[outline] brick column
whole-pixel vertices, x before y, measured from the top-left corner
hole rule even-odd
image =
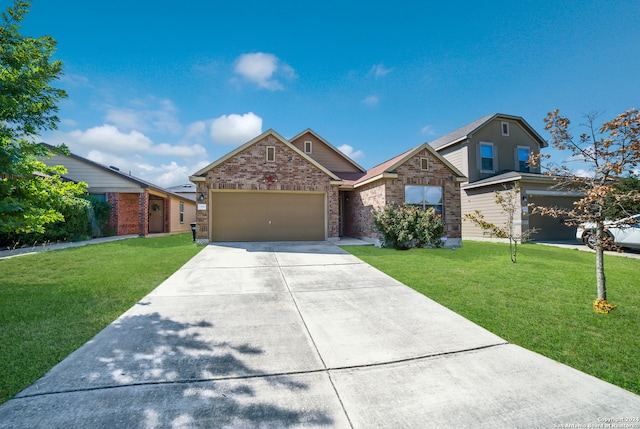
[[[147,236],[148,234],[149,211],[148,210],[148,192],[144,191],[139,194],[139,200],[138,204],[139,210],[139,228],[138,234],[141,236]]]

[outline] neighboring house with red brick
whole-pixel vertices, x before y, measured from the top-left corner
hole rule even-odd
[[[175,233],[191,231],[190,223],[195,222],[196,214],[196,202],[185,196],[177,194],[123,172],[115,167],[108,167],[71,153],[69,156],[57,155],[42,161],[49,165],[63,165],[67,170],[65,178],[78,182],[85,182],[88,186],[88,193],[98,199],[109,202],[112,208],[111,215],[106,229],[117,235],[139,235],[143,236],[156,233]]]
[[[478,209],[484,216],[486,221],[500,226],[505,225],[507,215],[495,201],[495,191],[502,192],[519,185],[520,191],[516,203],[518,214],[515,224],[516,234],[534,228],[538,231],[531,239],[538,240],[555,240],[574,239],[576,230],[565,225],[562,219],[533,215],[529,216],[528,204],[571,208],[573,203],[581,194],[554,189],[555,178],[541,174],[540,168],[529,165],[529,156],[548,146],[547,142],[521,117],[502,114],[493,114],[478,119],[431,142],[430,146],[466,176],[469,180],[461,185],[461,205],[462,217]],[[462,224],[462,238],[491,238],[490,233],[465,219]]]
[[[197,186],[198,204],[196,238],[201,241],[255,241],[330,240],[345,236],[364,238],[373,241],[379,237],[374,225],[371,211],[390,203],[432,206],[443,216],[449,246],[461,245],[461,221],[459,183],[466,180],[463,174],[425,143],[367,171],[309,128],[288,141],[273,130],[269,130],[195,173],[190,179]]]

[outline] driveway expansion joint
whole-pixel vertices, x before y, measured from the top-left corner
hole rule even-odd
[[[340,366],[298,371],[288,371],[276,373],[251,374],[243,375],[194,379],[174,380],[155,381],[131,383],[84,388],[50,391],[39,393],[23,394],[25,395],[18,394],[11,400],[17,400],[30,398],[63,394],[116,389],[147,386],[173,385],[196,384],[257,379],[265,379],[269,378],[291,376],[326,373],[331,380],[330,372],[380,367],[410,362],[427,360],[444,356],[461,354],[483,350],[501,346],[510,345],[507,341],[493,344],[465,349],[456,350],[382,362],[367,364]]]

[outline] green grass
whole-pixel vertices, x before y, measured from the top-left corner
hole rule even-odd
[[[534,351],[640,395],[640,334],[640,260],[605,255],[605,268],[607,277],[608,301],[618,306],[606,316],[594,312],[592,306],[596,297],[595,270],[595,257],[592,253],[532,244],[518,246],[518,264],[511,263],[507,244],[471,242],[465,242],[460,249],[413,249],[408,251],[352,246],[344,249],[407,285],[512,343]]]
[[[29,385],[114,320],[173,273],[201,249],[193,245],[190,233],[153,238],[137,238],[0,260],[0,404]]]

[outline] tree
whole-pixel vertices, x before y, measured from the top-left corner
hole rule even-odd
[[[614,183],[616,191],[615,195],[610,195],[607,204],[607,210],[605,214],[607,219],[621,219],[636,214],[640,213],[640,201],[636,197],[640,190],[640,178],[636,176],[631,176],[627,177],[624,177]],[[631,195],[633,198],[620,198],[620,195]],[[616,199],[617,195],[620,199]]]
[[[584,193],[584,197],[575,202],[573,209],[563,209],[555,207],[534,207],[535,212],[555,217],[563,216],[568,224],[573,225],[588,223],[595,225],[594,230],[595,239],[597,298],[593,306],[597,311],[607,312],[613,307],[607,301],[607,294],[603,250],[609,245],[605,225],[607,214],[619,212],[624,204],[634,204],[640,202],[640,197],[636,189],[629,189],[619,185],[627,178],[635,174],[640,163],[640,110],[631,109],[598,126],[596,122],[599,116],[596,112],[585,115],[586,122],[582,126],[586,131],[576,138],[571,132],[569,119],[560,116],[558,109],[549,113],[545,119],[545,128],[551,135],[550,141],[555,149],[569,152],[570,158],[579,160],[587,165],[588,175],[578,175],[566,165],[552,164],[546,166],[547,173],[556,177],[556,188],[579,190]],[[535,165],[539,165],[543,159],[549,159],[548,155],[533,154],[530,161]],[[622,219],[613,219],[623,223]]]
[[[533,234],[537,232],[535,228],[523,230],[515,225],[516,214],[520,219],[520,186],[519,182],[515,182],[512,188],[501,191],[495,191],[495,203],[501,206],[502,210],[507,216],[506,222],[501,226],[487,221],[480,210],[476,210],[472,213],[465,214],[465,218],[484,230],[489,232],[493,237],[507,239],[509,240],[510,258],[513,263],[517,263],[517,248],[518,242],[528,241]]]
[[[59,120],[56,114],[58,110],[57,102],[66,97],[65,91],[52,87],[50,82],[59,78],[62,73],[62,62],[51,60],[56,44],[55,40],[47,35],[38,38],[24,37],[19,33],[20,25],[31,5],[28,1],[17,0],[2,16],[2,25],[0,29],[0,233],[42,232],[47,224],[65,219],[60,210],[74,198],[85,191],[86,185],[63,181],[61,175],[66,172],[62,166],[49,167],[39,159],[51,155],[51,149],[38,144],[35,139],[42,131],[56,129]],[[66,147],[62,146],[53,150],[65,153]]]

